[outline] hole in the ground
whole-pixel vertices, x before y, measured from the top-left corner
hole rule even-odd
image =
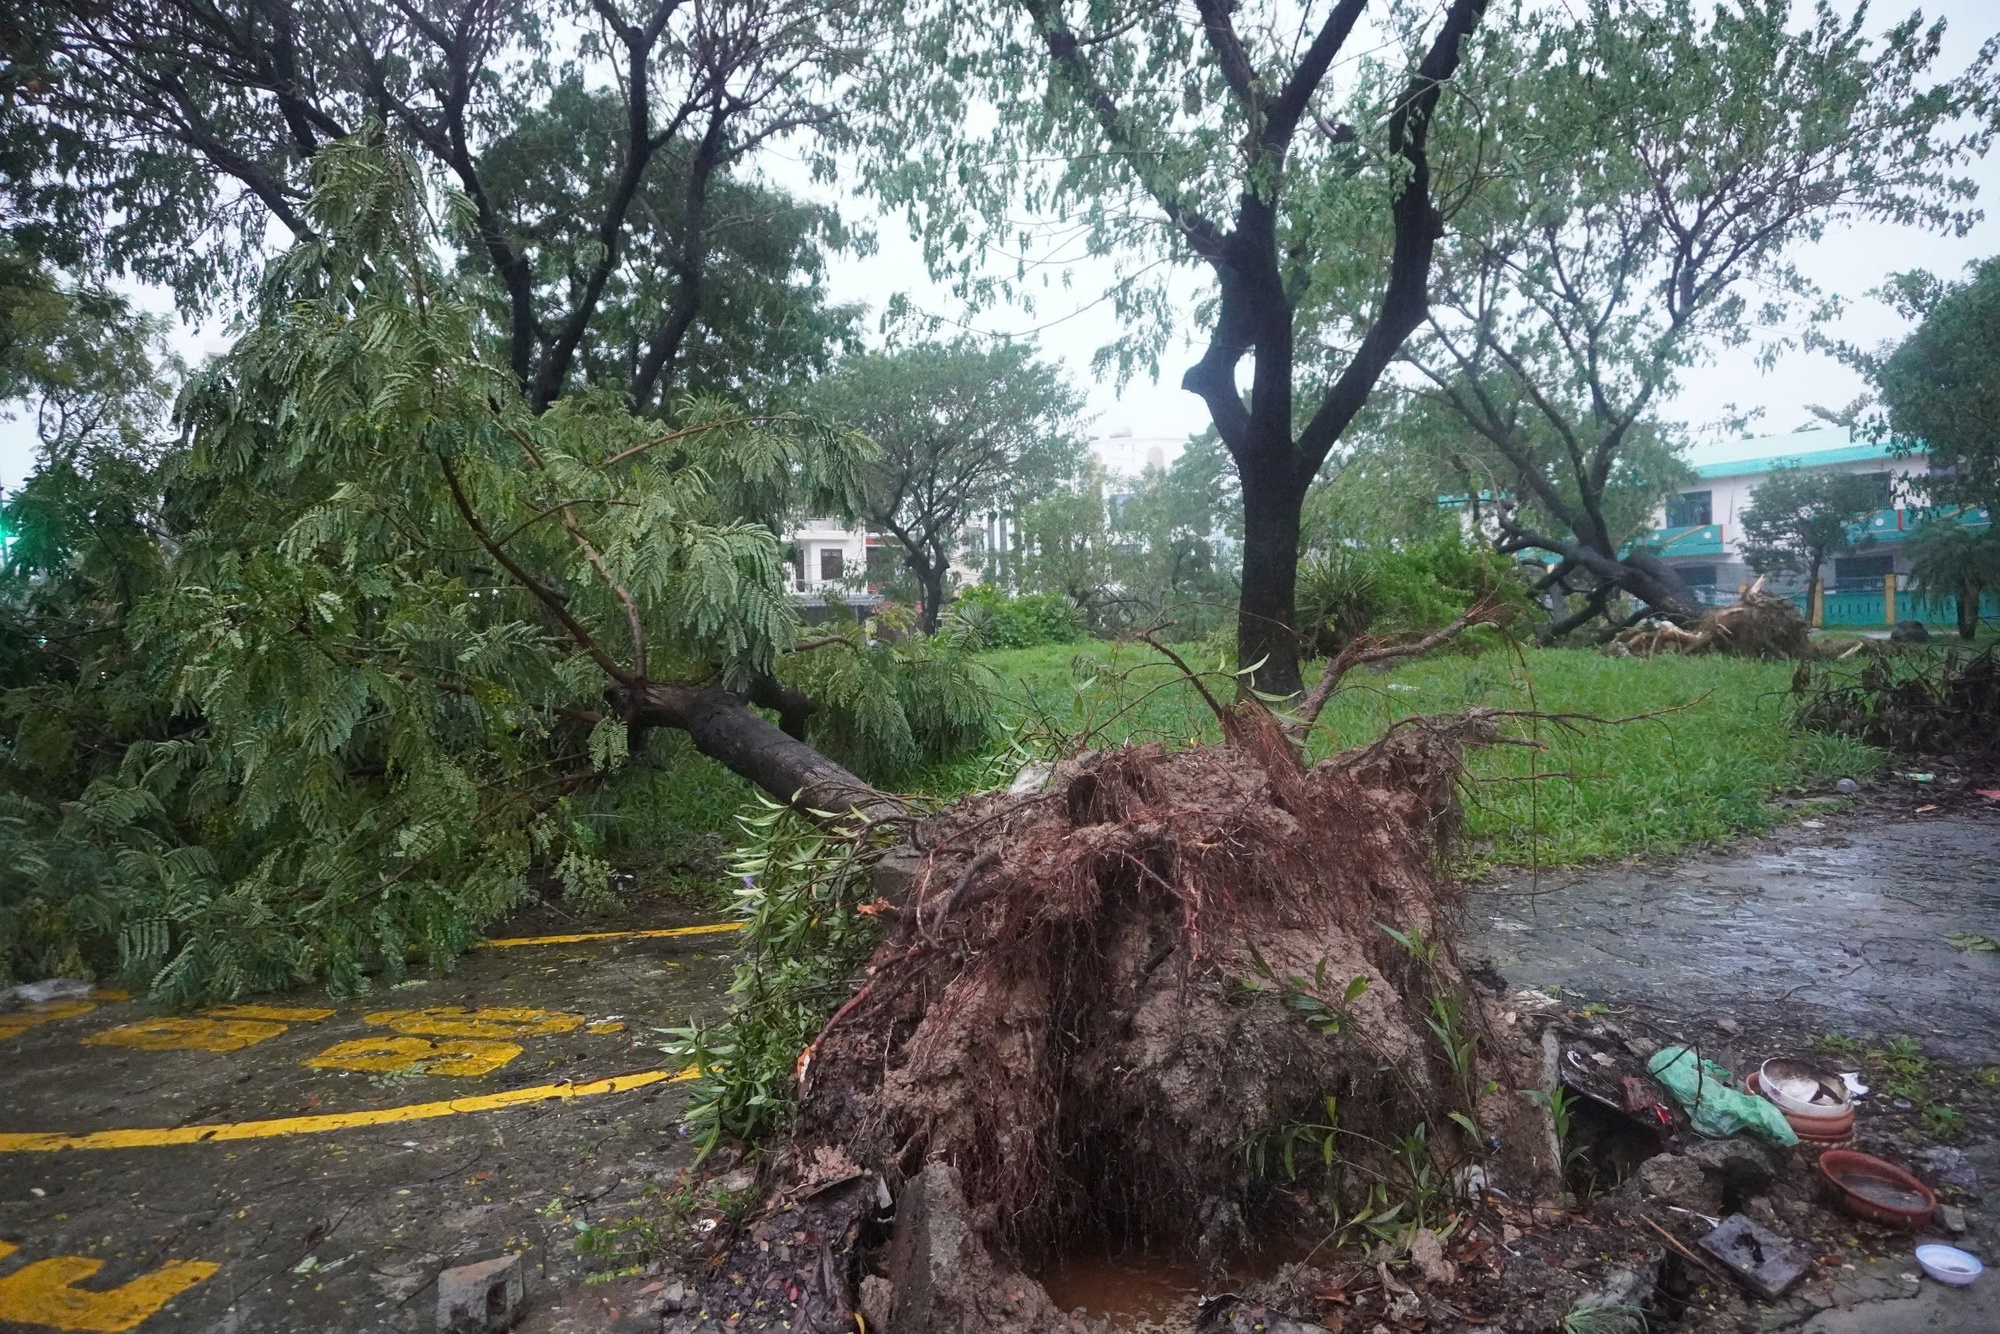
[[[1573,1096],[1569,1113],[1569,1140],[1564,1146],[1567,1162],[1567,1185],[1580,1195],[1590,1196],[1613,1190],[1627,1180],[1642,1162],[1666,1150],[1662,1134],[1637,1119],[1590,1096]]]

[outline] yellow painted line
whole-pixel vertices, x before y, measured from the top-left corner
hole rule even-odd
[[[743,929],[743,922],[723,922],[676,928],[481,940],[475,948],[509,948],[569,944],[622,939],[664,939],[732,932]]]
[[[682,1071],[652,1070],[585,1083],[560,1083],[441,1101],[362,1111],[220,1124],[101,1131],[72,1135],[55,1132],[0,1133],[0,1153],[139,1148],[249,1140],[318,1133],[496,1110],[532,1103],[627,1091],[662,1082],[681,1082],[697,1078],[699,1069],[691,1067]]]
[[[128,1047],[143,1050],[197,1050],[218,1053],[237,1051],[286,1032],[286,1024],[269,1020],[153,1017],[109,1029],[82,1039],[84,1044]]]
[[[37,1325],[68,1331],[95,1331],[112,1334],[133,1330],[184,1291],[206,1280],[220,1268],[212,1262],[170,1260],[158,1269],[109,1290],[84,1289],[75,1285],[99,1272],[105,1261],[83,1256],[60,1256],[33,1262],[0,1280],[0,1321]],[[0,1242],[0,1259],[19,1249],[11,1243]]]
[[[285,1023],[300,1022],[316,1022],[333,1016],[337,1012],[328,1008],[311,1008],[279,1007],[255,1004],[229,1004],[206,1008],[202,1013],[208,1017],[228,1019],[276,1021]]]
[[[301,1063],[308,1067],[380,1072],[410,1070],[431,1076],[454,1077],[478,1077],[495,1072],[522,1054],[523,1047],[510,1042],[457,1038],[438,1042],[415,1036],[384,1037],[378,1036],[338,1043]]]
[[[458,1006],[444,1006],[412,1011],[389,1010],[364,1014],[363,1023],[388,1027],[399,1034],[466,1038],[497,1039],[567,1033],[586,1024],[584,1015],[527,1008],[489,1007],[472,1010]]]

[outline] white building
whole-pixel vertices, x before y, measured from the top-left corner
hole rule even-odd
[[[1738,587],[1755,577],[1742,555],[1742,516],[1757,489],[1778,469],[1796,467],[1861,474],[1879,483],[1879,505],[1855,524],[1849,551],[1835,557],[1821,573],[1827,598],[1826,621],[1838,624],[1869,624],[1897,618],[1896,590],[1910,573],[1910,559],[1903,545],[1931,512],[1920,481],[1930,471],[1923,453],[1899,455],[1887,444],[1857,440],[1845,428],[1828,427],[1694,448],[1687,453],[1699,481],[1669,499],[1655,515],[1656,528],[1645,541],[1711,602],[1732,602]],[[1801,591],[1808,581],[1798,575],[1771,583],[1782,591]],[[1953,512],[1957,521],[1975,525],[1989,522],[1984,511]]]
[[[828,592],[859,592],[866,582],[870,548],[882,546],[883,539],[835,517],[809,517],[785,537],[793,562],[787,591],[800,595],[823,598]]]

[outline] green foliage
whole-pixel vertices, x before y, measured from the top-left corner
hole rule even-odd
[[[874,922],[855,910],[873,897],[867,872],[881,851],[883,835],[865,836],[854,830],[829,830],[765,799],[760,814],[743,819],[750,837],[735,868],[743,884],[737,895],[746,923],[730,991],[728,1018],[714,1027],[695,1025],[676,1031],[672,1055],[703,1072],[693,1084],[684,1123],[693,1130],[701,1159],[725,1143],[758,1144],[787,1125],[795,1114],[800,1058],[852,989],[854,974],[880,938]]]
[[[1311,553],[1300,567],[1297,603],[1309,653],[1330,654],[1362,634],[1408,635],[1445,626],[1482,598],[1497,601],[1522,616],[1535,610],[1523,568],[1513,560],[1467,544],[1455,528],[1418,542],[1391,548],[1336,547]],[[1473,637],[1471,645],[1487,643],[1483,637]]]
[[[1934,608],[1952,604],[1961,637],[1969,641],[1976,637],[1980,620],[1979,607],[1982,591],[2000,586],[2000,525],[1973,526],[1960,522],[1956,512],[1934,513],[1917,530],[1906,547],[1911,561],[1910,586],[1914,596]]]
[[[854,500],[865,446],[798,417],[755,415],[722,401],[684,401],[670,429],[630,413],[615,396],[578,392],[535,414],[511,374],[483,357],[479,300],[440,266],[428,201],[409,164],[366,136],[317,155],[311,239],[272,267],[257,323],[182,396],[187,449],[174,458],[162,514],[179,517],[171,539],[105,504],[123,473],[92,471],[87,504],[56,505],[70,479],[47,469],[29,496],[103,521],[123,544],[103,560],[132,590],[106,613],[86,525],[65,540],[69,609],[102,628],[98,656],[45,667],[28,695],[8,695],[5,928],[9,969],[124,972],[162,1001],[183,1002],[320,980],[346,992],[400,976],[413,958],[442,966],[523,896],[531,867],[547,870],[583,912],[609,905],[607,842],[586,796],[633,763],[624,700],[661,682],[721,690],[790,670],[798,622],[783,594],[777,524],[799,509],[840,512]],[[988,716],[975,669],[947,643],[866,656],[862,680],[828,672],[827,726],[885,770],[942,757],[983,740]],[[30,572],[15,602],[58,586]]]
[[[1366,974],[1358,975],[1336,990],[1328,987],[1327,960],[1317,961],[1310,979],[1297,974],[1280,975],[1252,944],[1250,961],[1253,974],[1262,981],[1244,980],[1239,984],[1246,992],[1275,994],[1282,1005],[1300,1014],[1323,1035],[1332,1036],[1345,1031],[1352,1019],[1352,1006],[1367,990],[1370,980]]]
[[[1066,598],[1054,593],[1026,594],[1011,597],[995,585],[982,583],[971,586],[960,594],[952,609],[952,617],[982,649],[1014,649],[1078,641],[1087,637],[1077,610]]]
[[[963,627],[948,625],[939,635],[914,635],[892,643],[865,638],[857,626],[812,651],[789,655],[780,665],[780,677],[803,690],[816,706],[809,725],[809,739],[819,750],[873,781],[888,782],[907,778],[922,766],[937,764],[986,745],[993,732],[993,712],[987,672],[970,653],[969,634]]]
[[[1885,411],[1881,426],[1907,449],[1928,452],[1930,475],[1925,481],[1937,501],[1984,506],[2000,516],[2000,257],[1979,262],[1964,282],[1946,287],[1923,275],[1904,275],[1903,290],[1919,298],[1909,303],[1923,324],[1885,357],[1867,359]]]
[[[1816,583],[1820,567],[1835,554],[1850,548],[1849,529],[1863,516],[1887,502],[1876,482],[1860,474],[1781,466],[1753,491],[1751,503],[1743,512],[1741,545],[1746,561],[1757,571],[1800,571]]]
[[[1649,599],[1670,594],[1647,569],[1643,549],[1614,569],[1622,545],[1648,526],[1654,505],[1686,475],[1660,407],[1707,354],[1780,337],[1784,320],[1827,309],[1824,295],[1793,265],[1792,254],[1838,220],[1867,217],[1963,231],[1974,187],[1956,173],[1985,152],[1993,136],[1995,46],[1987,45],[1963,73],[1932,83],[1942,30],[1914,16],[1871,36],[1865,10],[1778,0],[1593,0],[1576,8],[1543,8],[1482,29],[1467,65],[1478,116],[1444,124],[1438,171],[1466,191],[1438,254],[1429,329],[1413,338],[1409,355],[1424,376],[1416,392],[1431,409],[1458,417],[1468,479],[1491,478],[1502,549],[1592,555],[1595,569],[1575,571],[1580,592],[1621,585]]]

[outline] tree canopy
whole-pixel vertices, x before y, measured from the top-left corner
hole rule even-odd
[[[412,160],[369,134],[322,148],[304,213],[311,235],[271,268],[252,328],[182,398],[188,448],[175,462],[166,507],[177,527],[149,543],[158,585],[131,602],[120,634],[153,724],[121,735],[115,756],[83,773],[83,790],[34,791],[33,778],[75,751],[51,735],[39,752],[12,754],[14,868],[60,900],[60,878],[86,863],[116,898],[121,959],[166,999],[230,993],[318,977],[352,988],[366,967],[402,968],[407,951],[448,958],[519,897],[531,862],[587,895],[608,870],[564,801],[646,747],[652,728],[674,728],[779,799],[840,811],[882,799],[824,750],[886,769],[983,738],[985,697],[948,645],[888,654],[836,635],[802,646],[783,590],[778,528],[788,512],[852,512],[871,450],[861,437],[715,400],[682,402],[674,426],[634,414],[617,392],[572,393],[539,413],[508,367],[485,356],[479,285],[444,268],[431,218],[468,205],[430,199]],[[777,711],[783,731],[749,707],[753,699]]]
[[[1864,474],[1789,466],[1779,468],[1752,492],[1751,504],[1742,511],[1742,548],[1746,561],[1758,572],[1792,571],[1804,574],[1810,588],[1819,588],[1825,562],[1851,546],[1850,531],[1859,519],[1890,501],[1878,479]]]
[[[984,350],[964,341],[850,356],[807,394],[815,415],[851,425],[875,442],[876,451],[862,478],[862,513],[870,527],[893,538],[921,590],[920,627],[927,632],[937,629],[952,561],[965,542],[965,529],[991,512],[1013,515],[1026,497],[1061,483],[1078,465],[1081,399],[1057,367],[1037,358],[1030,347],[1007,343]]]
[[[13,225],[70,268],[119,271],[172,286],[185,311],[226,310],[255,284],[273,223],[296,240],[312,239],[316,158],[373,122],[469,202],[439,237],[477,282],[481,327],[537,412],[578,382],[623,393],[636,411],[666,413],[681,394],[733,390],[820,365],[850,336],[853,313],[828,307],[821,286],[824,248],[850,242],[833,213],[801,204],[741,174],[759,147],[788,137],[814,155],[843,134],[829,107],[834,84],[856,59],[855,11],[839,0],[682,5],[678,0],[440,4],[163,3],[109,6],[80,1],[34,6],[9,40],[13,85],[0,109]]]

